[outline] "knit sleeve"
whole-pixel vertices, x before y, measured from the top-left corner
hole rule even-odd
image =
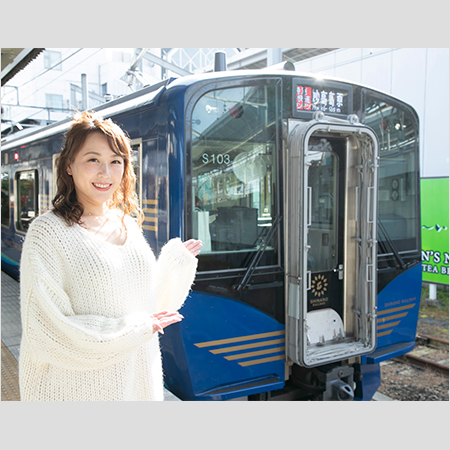
[[[23,248],[21,263],[21,307],[23,336],[27,340],[30,350],[38,360],[71,370],[86,370],[102,368],[120,361],[141,344],[153,337],[153,320],[147,312],[134,313],[118,318],[110,318],[94,315],[76,315],[72,308],[70,298],[63,288],[61,268],[63,264],[58,256],[58,243],[49,232],[48,224],[40,224],[29,228]]]
[[[157,298],[157,306],[158,310],[178,311],[180,309],[188,295],[194,280],[198,261],[197,258],[190,253],[178,237],[169,241],[162,249],[157,262],[156,292]]]

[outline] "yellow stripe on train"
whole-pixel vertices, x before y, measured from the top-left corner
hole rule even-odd
[[[229,356],[222,356],[228,361],[235,361],[265,355],[268,357],[253,359],[237,363],[241,366],[246,367],[271,362],[284,360],[285,346],[280,344],[285,344],[285,330],[279,331],[257,334],[224,339],[204,342],[194,344],[197,348],[219,347],[221,348],[209,349],[210,353],[217,355],[226,353]],[[272,338],[273,337],[282,337],[279,339],[270,339],[258,342],[246,343],[246,341],[250,341],[260,339]],[[243,343],[242,345],[226,346],[234,343]],[[278,346],[268,349],[263,347],[273,346],[278,344]],[[274,356],[267,356],[273,354],[283,352]],[[253,349],[255,351],[248,352],[249,349]],[[235,354],[230,355],[231,352]]]
[[[142,229],[157,232],[158,226],[158,216],[157,218],[158,210],[158,199],[143,199],[142,202],[143,207],[142,210],[144,213],[144,219]],[[156,216],[151,216],[147,214],[153,214]]]
[[[377,337],[385,336],[391,334],[395,327],[399,325],[401,321],[395,319],[401,319],[407,316],[410,311],[415,305],[414,303],[403,306],[394,308],[378,312],[377,325]],[[397,320],[394,322],[390,321]]]

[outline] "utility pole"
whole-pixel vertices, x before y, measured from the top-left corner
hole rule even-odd
[[[269,67],[282,62],[282,49],[280,48],[267,48],[267,67]]]
[[[88,94],[87,79],[87,75],[85,74],[81,74],[81,79],[82,99],[82,111],[86,111],[89,107],[88,102]]]

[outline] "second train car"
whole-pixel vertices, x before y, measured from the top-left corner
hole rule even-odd
[[[421,291],[419,192],[419,126],[417,113],[408,104],[371,88],[335,79],[323,79],[286,70],[222,72],[171,79],[100,106],[95,110],[122,126],[131,138],[139,199],[145,215],[143,230],[156,255],[165,242],[173,237],[200,238],[203,242],[195,284],[182,309],[185,320],[168,328],[161,340],[166,387],[182,400],[226,400],[236,398],[286,400],[370,400],[380,385],[380,362],[410,351],[414,345]],[[55,190],[55,166],[70,119],[23,135],[16,134],[2,143],[2,269],[17,277],[22,243],[30,222],[39,214],[50,209]]]

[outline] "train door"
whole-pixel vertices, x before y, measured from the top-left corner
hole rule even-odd
[[[305,156],[305,164],[307,168],[307,194],[308,199],[306,212],[308,253],[307,260],[307,311],[310,322],[315,317],[319,317],[319,323],[323,324],[330,320],[336,323],[335,327],[317,326],[312,328],[309,337],[310,341],[317,342],[326,341],[333,337],[333,333],[342,335],[343,331],[341,322],[344,315],[343,304],[344,264],[345,194],[345,165],[346,161],[345,146],[345,139],[341,138],[320,137],[320,135],[309,138],[308,152]],[[318,312],[324,309],[328,312],[324,313]]]
[[[300,365],[311,367],[368,353],[375,347],[376,282],[376,219],[377,139],[370,129],[355,122],[338,121],[330,118],[308,122],[291,121],[291,128],[287,180],[287,233],[289,245],[287,258],[288,340],[287,351],[290,359]]]

